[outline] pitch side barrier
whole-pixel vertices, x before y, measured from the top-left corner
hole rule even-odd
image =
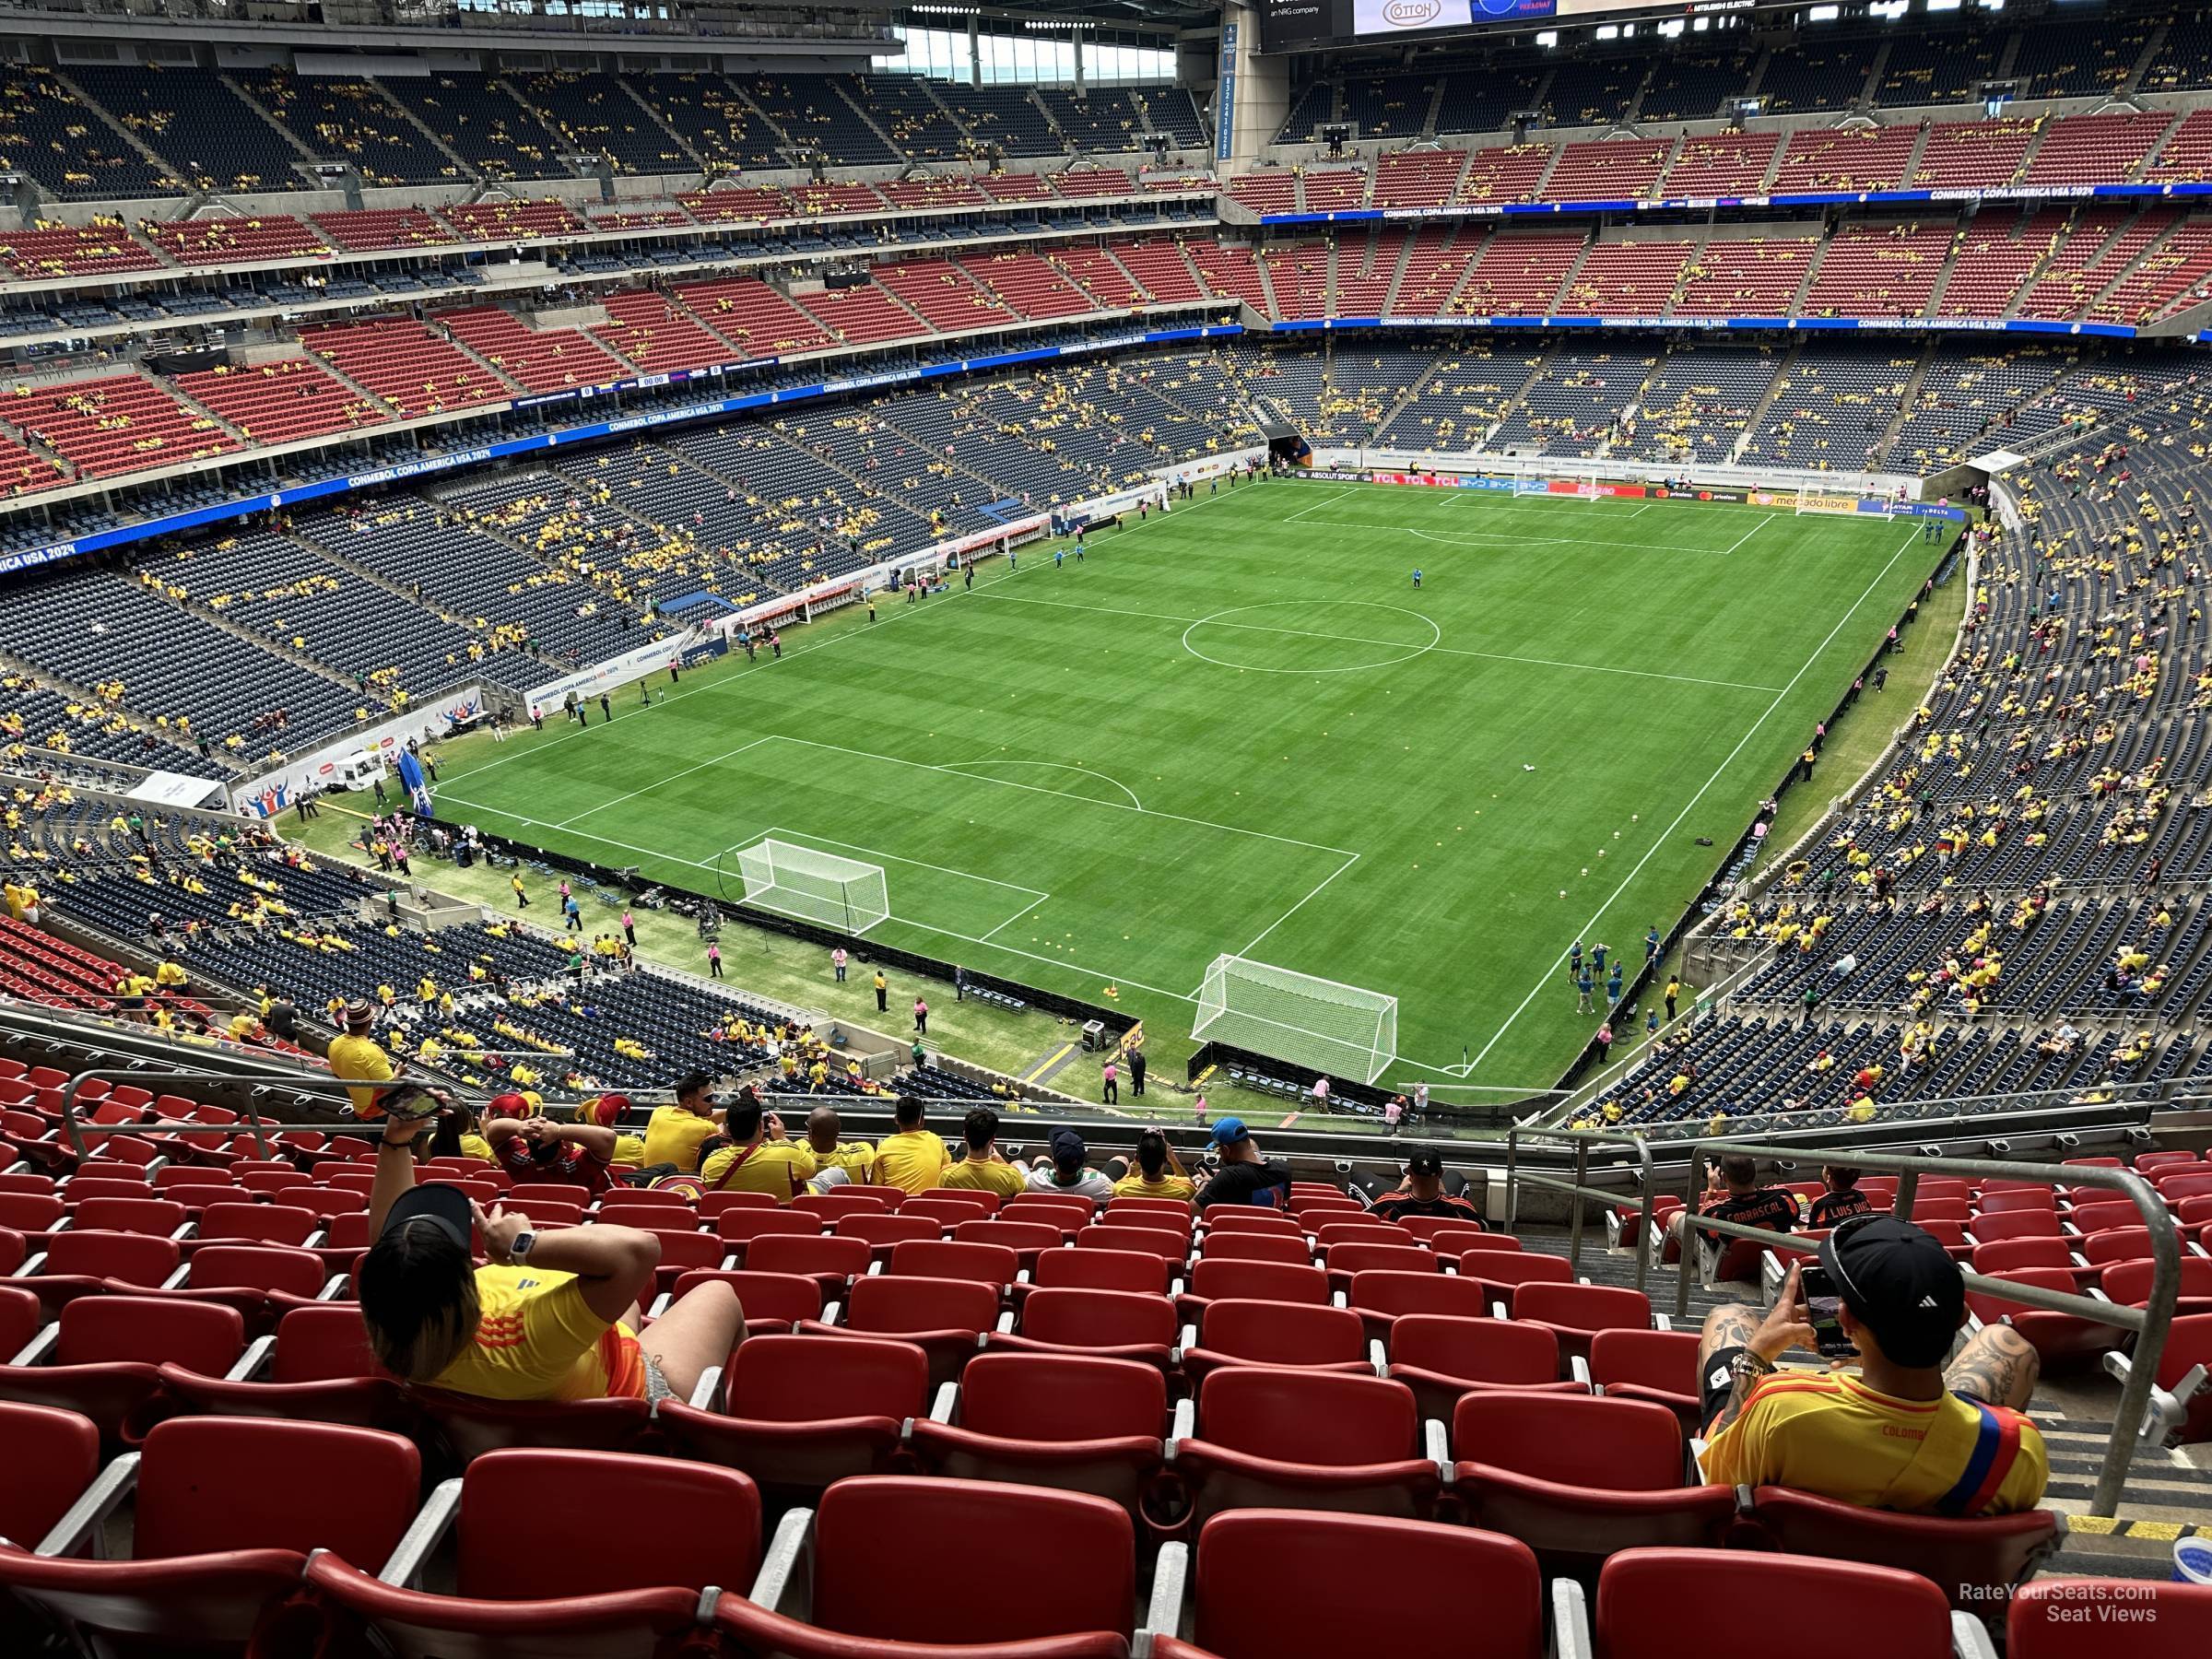
[[[1832,1162],[1866,1172],[1896,1174],[1900,1180],[1891,1212],[1910,1220],[1922,1175],[2106,1188],[2136,1206],[2149,1234],[2155,1273],[2146,1308],[2137,1308],[1967,1271],[1963,1275],[1968,1289],[2110,1325],[2135,1336],[2135,1347],[2089,1512],[2105,1518],[2116,1513],[2139,1432],[2150,1409],[2152,1387],[2180,1294],[2181,1266],[2178,1230],[2158,1193],[2136,1171],[2088,1165],[2049,1165],[2003,1159],[1904,1156],[1855,1148],[1785,1147],[1709,1139],[1691,1145],[1684,1194],[1685,1208],[1696,1216],[1706,1155],[1735,1154],[1784,1161]],[[1731,1239],[1772,1243],[1788,1241],[1786,1234],[1700,1217],[1696,1229]],[[1677,1277],[1675,1317],[1687,1322],[1699,1252],[1685,1244]]]
[[[0,556],[0,575],[272,511],[528,454],[650,431],[662,427],[768,407],[779,407],[994,369],[1090,356],[1134,347],[1237,336],[1245,332],[1241,324],[1228,323],[1126,332],[1058,345],[973,356],[847,375],[818,382],[655,408],[582,425],[558,428],[354,474],[238,498]],[[517,413],[625,391],[653,390],[778,366],[773,357],[518,398],[503,408]]]
[[[1535,330],[1602,330],[1815,333],[1959,333],[2130,339],[2147,337],[2145,331],[2131,325],[2100,323],[1959,317],[1914,318],[1697,317],[1574,314],[1451,314],[1424,316],[1376,316],[1286,320],[1269,324],[1269,334],[1369,330],[1479,328],[1499,331]]]

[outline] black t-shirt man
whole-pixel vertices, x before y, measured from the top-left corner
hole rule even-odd
[[[1277,1163],[1245,1161],[1224,1164],[1197,1194],[1195,1202],[1200,1211],[1220,1205],[1245,1206],[1252,1206],[1281,1209],[1287,1206],[1290,1183],[1288,1169]]]
[[[1872,1211],[1873,1206],[1868,1196],[1853,1188],[1823,1192],[1813,1198],[1808,1210],[1808,1226],[1815,1229],[1830,1228],[1842,1219]]]
[[[1769,1188],[1727,1194],[1703,1206],[1700,1212],[1704,1218],[1785,1233],[1792,1231],[1797,1218],[1796,1196],[1786,1189]],[[1719,1234],[1705,1234],[1709,1242],[1719,1243]]]

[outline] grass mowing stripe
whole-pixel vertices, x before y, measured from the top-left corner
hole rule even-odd
[[[1746,732],[1735,747],[1677,816],[1666,833],[1671,835],[1762,727],[1791,689],[1816,663],[1921,534],[1917,528],[1898,549],[1788,683]],[[1472,1075],[1569,958],[1569,949],[1562,948],[1548,969],[1466,1067],[1464,1075]],[[1596,927],[1653,855],[1649,851],[1576,935],[1578,940]],[[1662,843],[1654,842],[1653,852]]]

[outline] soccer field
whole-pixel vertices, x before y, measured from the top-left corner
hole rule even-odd
[[[735,852],[768,837],[883,866],[890,915],[867,936],[1099,1002],[1187,1036],[1207,965],[1225,951],[1397,997],[1398,1082],[1543,1088],[1596,1025],[1575,1011],[1563,958],[1577,937],[1641,961],[1642,935],[1678,917],[1938,559],[1916,523],[1678,501],[1529,497],[1298,479],[1228,488],[1091,539],[1083,563],[1037,546],[979,571],[973,588],[791,634],[782,657],[656,688],[651,709],[618,692],[616,720],[455,759],[438,792],[441,815],[688,888],[742,897]]]

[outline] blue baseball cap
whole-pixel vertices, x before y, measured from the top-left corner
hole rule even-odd
[[[1241,1119],[1229,1116],[1214,1124],[1210,1136],[1211,1144],[1218,1147],[1224,1147],[1252,1139],[1250,1132]]]

